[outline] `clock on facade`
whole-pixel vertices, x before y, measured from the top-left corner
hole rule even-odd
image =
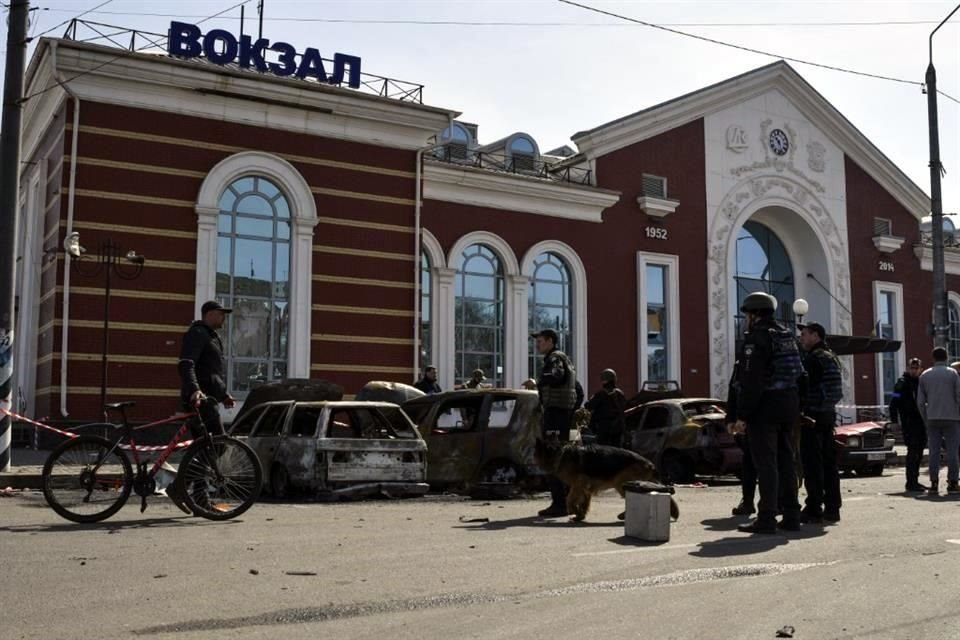
[[[787,136],[781,129],[774,129],[769,136],[769,144],[770,148],[776,155],[781,156],[785,155],[789,148],[789,141]]]

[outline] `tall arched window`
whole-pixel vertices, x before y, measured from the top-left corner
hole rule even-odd
[[[503,379],[505,333],[504,310],[504,276],[501,262],[496,254],[486,245],[474,244],[463,250],[461,266],[456,275],[455,296],[455,376],[458,381],[468,380],[475,369],[483,370],[490,383],[499,386]]]
[[[737,316],[739,321],[739,309],[745,297],[753,292],[766,292],[778,300],[777,318],[788,325],[793,321],[792,306],[795,296],[793,268],[790,259],[782,242],[768,227],[756,222],[746,222],[738,234],[736,248],[736,266]]]
[[[949,321],[949,334],[948,349],[951,361],[960,360],[960,307],[956,303],[951,301],[948,305]]]
[[[216,296],[223,304],[234,308],[225,328],[228,386],[231,393],[242,396],[260,383],[287,378],[287,341],[289,324],[290,238],[290,209],[286,197],[274,183],[264,177],[248,176],[236,180],[222,193],[219,205],[216,288]]]
[[[570,271],[565,261],[555,253],[546,252],[539,255],[534,261],[528,299],[529,309],[529,328],[531,333],[542,329],[553,328],[559,335],[560,341],[558,348],[573,357],[572,292]],[[537,378],[542,368],[542,358],[536,353],[535,342],[530,338],[528,352],[530,377]]]
[[[525,137],[516,137],[511,141],[509,149],[510,155],[512,159],[512,168],[516,171],[529,171],[534,169],[536,149],[532,141]]]
[[[432,291],[432,284],[430,259],[425,251],[421,251],[421,268],[420,275],[421,279],[420,318],[420,367],[436,364],[432,362],[432,315],[431,311]]]

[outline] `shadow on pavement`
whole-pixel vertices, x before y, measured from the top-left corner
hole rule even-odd
[[[243,521],[241,519],[217,522],[189,516],[156,518],[130,520],[111,520],[95,523],[78,523],[66,522],[57,524],[0,526],[0,532],[21,533],[49,533],[102,530],[108,533],[125,530],[157,528],[183,527],[237,524]]]
[[[701,520],[701,524],[709,531],[735,531],[738,526],[749,522],[749,517],[745,516],[729,516],[731,517]]]
[[[654,548],[669,544],[669,541],[657,542],[646,541],[625,535],[615,538],[608,539],[608,542],[618,545],[623,546],[645,548]]]
[[[700,548],[688,554],[695,557],[713,558],[764,553],[778,547],[786,545],[792,541],[815,538],[824,536],[826,532],[822,527],[806,526],[802,531],[764,535],[756,535],[744,534],[738,537],[728,537],[717,540],[700,543]]]
[[[606,522],[596,522],[592,521],[576,522],[566,519],[545,519],[538,516],[529,516],[527,517],[487,522],[478,524],[462,523],[454,528],[478,531],[500,531],[512,528],[521,527],[554,528],[578,528],[623,526],[622,521]]]

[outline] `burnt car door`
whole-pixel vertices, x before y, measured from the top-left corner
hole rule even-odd
[[[318,454],[322,454],[326,468],[326,479],[328,486],[334,484],[381,482],[424,482],[424,443],[406,417],[397,407],[370,406],[331,407],[324,436],[319,442]]]
[[[319,424],[324,410],[323,405],[304,403],[296,403],[293,407],[291,419],[279,443],[271,469],[264,467],[264,474],[271,479],[271,488],[280,493],[285,484],[295,487],[314,487],[317,481],[317,460]]]
[[[672,425],[672,413],[669,406],[657,404],[644,407],[640,423],[640,428],[630,433],[630,449],[652,461],[656,461],[663,447],[664,442]]]
[[[457,483],[471,481],[479,473],[484,455],[485,420],[489,413],[489,408],[484,412],[488,394],[477,393],[439,400],[431,414],[423,434],[427,441],[428,453],[428,481],[432,483]]]
[[[247,439],[247,444],[254,450],[258,457],[263,470],[265,479],[269,479],[274,460],[281,443],[286,422],[292,402],[268,403],[262,415],[253,428]]]

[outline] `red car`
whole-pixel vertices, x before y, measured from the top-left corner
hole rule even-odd
[[[841,472],[855,472],[859,476],[880,476],[886,465],[896,459],[894,448],[895,440],[885,424],[874,422],[862,422],[854,424],[836,426],[835,439],[838,445],[838,465]]]

